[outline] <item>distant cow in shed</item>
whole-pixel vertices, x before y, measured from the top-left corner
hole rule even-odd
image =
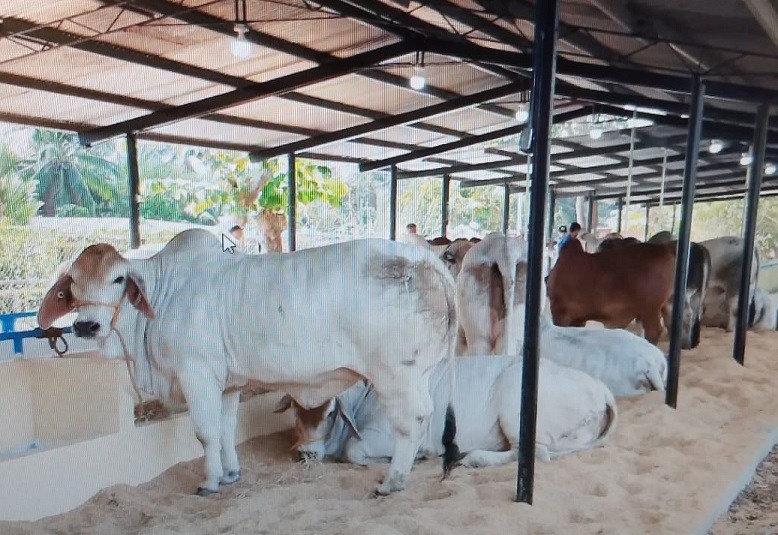
[[[457,349],[458,354],[481,355],[496,353],[513,354],[518,352],[518,346],[509,346],[519,340],[518,332],[523,325],[527,263],[526,258],[526,248],[523,240],[513,237],[507,237],[499,233],[492,233],[476,244],[464,256],[461,268],[457,277],[457,308],[460,320],[460,330]]]
[[[690,245],[686,292],[684,300],[684,311],[682,315],[683,326],[681,330],[682,334],[681,349],[691,349],[697,347],[700,341],[700,333],[704,311],[704,303],[709,283],[711,271],[711,259],[708,251],[704,246],[692,241]],[[660,243],[676,253],[677,249],[677,240]],[[672,299],[668,308],[668,316],[672,312]],[[669,321],[666,321],[666,327],[669,327]]]
[[[738,237],[726,236],[700,242],[709,252],[711,261],[711,274],[704,304],[705,310],[702,325],[723,328],[728,332],[734,328],[738,304],[740,277],[743,264],[744,250],[744,240]],[[756,289],[760,264],[758,252],[754,248],[750,277],[748,303],[752,306]]]
[[[434,246],[445,245],[449,245],[453,241],[444,236],[440,236],[442,237],[438,237],[431,239],[427,240],[430,245]]]
[[[662,318],[673,290],[675,255],[670,249],[662,245],[640,243],[627,247],[618,247],[598,253],[586,254],[578,242],[572,241],[560,251],[558,260],[547,279],[547,289],[553,323],[559,326],[584,326],[588,320],[598,321],[611,328],[624,328],[636,318],[642,325],[647,340],[656,345],[662,332]]]
[[[756,288],[753,299],[749,308],[748,323],[749,328],[759,331],[764,330],[774,330],[778,329],[777,320],[778,322],[776,306],[772,297],[768,292],[761,288]]]
[[[638,239],[631,237],[612,237],[601,240],[598,245],[595,252],[600,252],[617,247],[622,247],[639,243],[641,243]]]
[[[677,240],[672,233],[668,231],[660,231],[649,238],[645,243],[664,243]]]

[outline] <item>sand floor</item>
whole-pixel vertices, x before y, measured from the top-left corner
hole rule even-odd
[[[417,535],[522,533],[527,535],[576,534],[689,534],[698,528],[778,423],[778,332],[749,333],[745,369],[731,359],[732,336],[717,329],[706,329],[700,348],[682,354],[681,385],[677,411],[665,406],[661,392],[619,401],[620,419],[615,435],[606,447],[536,464],[536,488],[533,506],[514,503],[517,463],[484,469],[457,468],[447,481],[440,482],[440,461],[424,461],[414,468],[407,491],[384,498],[368,498],[384,472],[385,466],[365,468],[331,463],[310,467],[291,462],[289,432],[254,439],[239,446],[244,478],[217,496],[203,498],[191,495],[202,476],[202,460],[178,464],[153,480],[137,487],[120,485],[105,489],[71,512],[33,522],[0,522],[0,534],[11,535],[47,533],[56,534],[262,534]],[[765,532],[746,531],[715,531],[716,535]]]

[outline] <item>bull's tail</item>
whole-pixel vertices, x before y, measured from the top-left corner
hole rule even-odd
[[[514,345],[514,316],[515,290],[517,258],[507,237],[504,237],[504,243],[501,254],[497,255],[496,262],[502,279],[503,293],[503,299],[506,307],[505,314],[505,320],[503,334],[503,355],[508,356],[512,354]]]
[[[606,416],[600,434],[595,443],[597,445],[601,445],[610,435],[615,430],[618,420],[618,411],[616,402],[612,394],[606,402]]]
[[[443,458],[443,474],[441,480],[446,478],[459,460],[463,457],[456,441],[456,419],[454,402],[456,390],[456,350],[459,327],[459,318],[456,305],[456,285],[451,274],[446,270],[442,268],[440,276],[450,282],[444,284],[448,315],[448,322],[446,330],[446,337],[448,344],[447,362],[449,382],[449,397],[445,417],[442,438],[442,445],[444,449]],[[454,290],[449,291],[450,287]]]

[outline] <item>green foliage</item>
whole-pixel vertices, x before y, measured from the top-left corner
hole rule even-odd
[[[36,192],[37,184],[34,180],[23,181],[17,172],[19,161],[17,155],[6,145],[0,145],[0,221],[5,221],[15,225],[27,225],[42,204],[37,199]]]
[[[35,129],[32,134],[32,145],[31,154],[21,162],[21,176],[26,180],[35,180],[38,197],[43,203],[41,210],[42,215],[51,217],[77,211],[67,205],[74,205],[81,208],[78,212],[88,215],[117,215],[117,210],[121,212],[120,203],[127,205],[126,182],[118,179],[122,176],[115,148],[110,142],[91,149],[81,147],[75,134],[41,129]]]

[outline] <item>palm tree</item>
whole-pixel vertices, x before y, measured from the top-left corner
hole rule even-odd
[[[42,202],[41,215],[48,217],[56,216],[58,211],[83,216],[111,213],[118,208],[118,203],[126,204],[126,194],[122,195],[121,167],[126,164],[118,162],[118,153],[114,142],[107,142],[90,149],[86,149],[80,146],[75,134],[49,130],[35,129],[32,136],[32,154],[23,163],[23,177],[37,181],[37,191]]]
[[[19,158],[8,145],[4,144],[0,146],[0,220],[6,218],[16,225],[26,225],[35,214],[41,204],[36,198],[36,183],[32,181],[25,181],[21,179],[18,172],[19,164]]]

